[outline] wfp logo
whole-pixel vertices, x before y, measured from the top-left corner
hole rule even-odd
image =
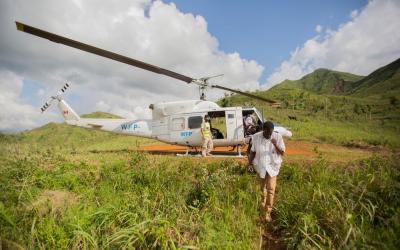
[[[140,126],[138,124],[134,123],[130,124],[121,124],[121,129],[124,130],[135,130],[140,128]]]
[[[188,137],[192,135],[192,131],[183,131],[185,132],[181,132],[180,135],[182,137]]]

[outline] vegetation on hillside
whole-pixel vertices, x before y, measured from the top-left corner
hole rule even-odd
[[[315,94],[336,95],[341,95],[357,97],[372,97],[376,99],[387,99],[392,96],[396,96],[399,97],[400,91],[400,58],[391,63],[376,70],[364,77],[344,72],[340,72],[327,69],[318,69],[298,80],[286,80],[270,89],[275,92],[295,89],[307,91]]]
[[[393,62],[385,66],[380,68],[373,72],[369,75],[351,84],[352,86],[350,93],[355,96],[364,97],[372,97],[378,99],[393,99],[393,97],[400,99],[400,59],[398,59]]]
[[[97,111],[89,114],[87,114],[81,115],[82,118],[103,118],[116,119],[120,119],[123,118],[117,115],[105,112]]]
[[[375,71],[364,78],[346,73],[320,69],[296,81],[287,80],[266,91],[259,91],[255,94],[278,101],[282,105],[278,108],[273,108],[253,99],[238,95],[228,95],[218,101],[221,106],[256,106],[259,110],[263,110],[266,118],[285,125],[293,130],[295,139],[308,139],[346,145],[382,145],[396,148],[400,147],[400,64],[400,59]]]
[[[348,73],[329,70],[320,68],[298,80],[293,81],[289,80],[285,80],[280,84],[273,87],[272,89],[276,90],[280,90],[291,89],[295,88],[308,91],[319,94],[343,94],[348,92],[351,87],[351,83],[356,82],[364,77]]]

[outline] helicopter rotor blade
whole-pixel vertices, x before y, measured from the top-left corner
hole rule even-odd
[[[187,83],[191,83],[194,79],[190,77],[156,66],[131,58],[112,52],[102,49],[80,42],[61,36],[27,25],[19,22],[16,22],[17,29],[24,32],[43,38],[47,39],[53,42],[58,43],[94,54],[127,64],[136,67],[144,69],[155,73],[164,75],[183,81]]]
[[[247,93],[239,90],[233,89],[218,85],[211,85],[212,88],[216,88],[228,91],[239,94],[253,98],[259,100],[272,104],[274,104],[278,102],[269,99],[252,94]]]
[[[220,75],[198,79],[195,79],[172,71],[150,64],[131,58],[109,51],[99,48],[52,33],[19,22],[15,22],[18,30],[27,33],[49,40],[53,42],[58,43],[84,51],[114,60],[123,63],[146,70],[159,74],[165,75],[188,83],[194,83],[204,87],[209,86],[213,88],[217,88],[246,96],[266,102],[272,104],[277,102],[272,100],[237,90],[217,85],[208,85],[207,81],[211,78],[222,76]]]

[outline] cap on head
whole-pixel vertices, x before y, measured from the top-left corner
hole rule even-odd
[[[273,130],[274,129],[274,125],[271,121],[267,121],[263,123],[263,130],[266,129]]]

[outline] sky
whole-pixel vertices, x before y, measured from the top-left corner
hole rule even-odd
[[[148,105],[152,103],[188,99],[198,99],[198,90],[195,86],[58,44],[15,30],[15,20],[29,25],[137,59],[195,78],[223,74],[225,76],[214,79],[214,83],[243,90],[267,89],[286,79],[296,80],[320,67],[364,75],[400,57],[400,0],[319,1],[315,0],[295,1],[241,1],[175,0],[154,1],[150,0],[111,0],[107,1],[85,0],[58,1],[48,0],[29,1],[15,0],[1,0],[0,5],[0,104],[0,132],[16,132],[40,126],[51,121],[63,121],[56,107],[52,107],[44,113],[40,114],[40,107],[67,82],[72,86],[63,98],[80,114],[101,110],[134,119],[142,119],[152,117]],[[219,90],[208,90],[207,99],[216,100],[225,93]]]
[[[282,61],[288,57],[288,53],[308,39],[318,34],[315,27],[320,26],[320,32],[327,29],[335,29],[341,24],[351,20],[350,13],[354,10],[359,10],[367,4],[367,0],[339,0],[335,1],[305,0],[299,4],[292,0],[270,1],[261,0],[257,1],[248,1],[246,5],[241,1],[184,0],[167,1],[175,3],[181,11],[203,16],[207,20],[209,33],[216,35],[219,41],[221,50],[230,53],[239,52],[242,57],[255,60],[264,66],[263,78],[269,75]]]

